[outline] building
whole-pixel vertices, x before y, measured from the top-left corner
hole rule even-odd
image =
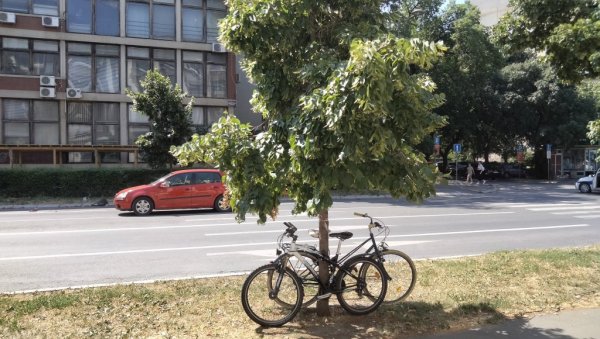
[[[480,21],[482,25],[488,26],[492,26],[496,24],[500,19],[508,10],[508,6],[509,0],[470,0],[471,3],[479,8],[481,13],[481,17]]]
[[[224,0],[4,0],[0,4],[0,167],[10,164],[73,164],[122,165],[136,162],[133,144],[136,137],[150,129],[147,118],[132,110],[131,101],[125,93],[125,89],[140,90],[140,83],[149,69],[156,68],[195,98],[192,120],[196,127],[205,128],[218,119],[224,110],[236,111],[236,64],[235,55],[226,51],[218,41],[218,21],[226,15]]]

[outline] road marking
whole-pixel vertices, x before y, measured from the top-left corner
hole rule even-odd
[[[452,232],[446,232],[426,233],[410,235],[391,235],[386,238],[398,238],[407,237],[426,236],[449,235],[469,234],[484,233],[507,232],[521,231],[540,230],[559,229],[566,228],[587,227],[591,226],[588,224],[577,224],[573,225],[567,225],[549,226],[518,228],[493,229],[487,230],[462,231]]]
[[[106,219],[109,217],[79,217],[75,218],[48,218],[39,219],[41,218],[30,219],[12,219],[7,220],[7,219],[0,220],[0,223],[24,222],[31,222],[33,221],[38,222],[55,221],[59,221],[80,220],[101,219]]]
[[[64,258],[76,257],[99,256],[137,254],[182,251],[204,250],[209,249],[242,247],[247,246],[272,246],[277,244],[277,242],[265,242],[261,243],[248,243],[204,246],[172,248],[152,249],[119,251],[97,252],[60,254],[44,255],[30,256],[10,257],[0,258],[0,261],[8,261],[31,260],[43,259]],[[402,235],[396,235],[388,236],[387,239],[394,238],[416,237],[433,236],[487,233],[528,231],[532,231],[556,229],[584,227],[590,227],[590,224],[578,224],[574,225],[569,225],[547,226],[538,227],[516,228],[482,230],[464,231],[426,233]],[[296,243],[314,243],[314,241],[299,241]],[[353,240],[362,240],[367,239],[367,237],[358,237]]]
[[[274,250],[270,249],[268,250],[232,251],[222,252],[214,252],[205,254],[208,256],[214,256],[237,255],[251,255],[265,257],[273,257]],[[423,241],[402,241],[386,242],[389,247],[393,246],[398,247],[426,243],[435,242],[435,240],[425,240]],[[348,244],[340,246],[343,248],[352,248],[356,247],[359,243],[354,244]],[[337,249],[337,240],[331,240],[330,245],[335,243]],[[366,250],[368,246],[366,244],[364,249]]]
[[[575,216],[576,218],[585,219],[593,219],[600,218],[600,214],[596,214],[592,215],[587,215]]]
[[[204,228],[215,227],[244,225],[236,222],[235,223],[211,224],[177,225],[141,227],[115,228],[85,229],[64,230],[42,231],[16,232],[8,232],[0,233],[0,236],[21,236],[44,235],[66,234],[83,233],[113,232],[134,231],[146,231],[170,229]],[[379,217],[376,219],[395,219],[408,218],[431,217],[466,216],[492,215],[507,214],[511,214],[516,212],[482,212],[478,213],[461,213],[439,214],[406,215],[394,216],[387,216]],[[305,219],[284,218],[273,221],[267,221],[264,225],[280,225],[283,221],[300,222],[313,222],[317,220],[317,217]],[[356,217],[351,217],[347,218],[331,218],[330,222],[334,221],[349,220],[364,220],[364,218]],[[252,233],[261,233],[266,231],[264,229],[251,232]],[[281,230],[276,231],[280,232]]]
[[[600,208],[596,205],[588,206],[576,205],[578,206],[562,207],[554,207],[534,208],[529,208],[530,211],[548,211],[567,210],[581,210],[596,209]]]
[[[514,203],[498,203],[492,205],[498,206],[502,206],[510,208],[531,208],[544,207],[553,209],[556,207],[567,207],[584,206],[595,205],[592,203],[564,203],[544,204],[540,204]]]

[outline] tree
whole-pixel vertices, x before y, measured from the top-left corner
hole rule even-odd
[[[600,75],[600,2],[596,0],[571,0],[567,1],[545,0],[511,0],[509,6],[510,10],[502,19],[495,29],[498,42],[512,52],[522,50],[526,48],[534,48],[545,55],[546,59],[556,68],[559,77],[568,81],[577,82],[585,78],[593,78]]]
[[[534,159],[539,177],[547,174],[542,170],[546,165],[544,144],[555,144],[567,148],[580,143],[585,131],[587,122],[595,117],[597,111],[594,100],[584,94],[578,93],[577,87],[561,82],[553,68],[548,64],[541,63],[533,56],[519,62],[514,62],[503,68],[501,72],[501,83],[497,91],[502,94],[502,115],[506,121],[510,122],[517,138],[524,140],[535,149]]]
[[[252,102],[254,110],[261,113],[265,122],[264,131],[252,137],[250,127],[229,116],[221,118],[204,137],[195,136],[191,142],[172,150],[181,162],[204,161],[214,164],[227,173],[226,182],[231,195],[230,201],[238,219],[243,220],[247,212],[257,213],[261,222],[276,216],[281,196],[285,194],[295,201],[294,213],[306,212],[319,218],[320,235],[328,235],[328,209],[333,203],[332,190],[373,189],[388,191],[395,197],[405,196],[418,202],[434,194],[435,170],[415,147],[428,135],[443,125],[445,120],[431,111],[443,101],[441,96],[433,94],[435,86],[425,74],[413,71],[428,68],[442,53],[443,45],[415,40],[409,41],[385,34],[385,12],[380,11],[384,1],[347,0],[339,1],[305,0],[231,0],[227,17],[221,23],[221,38],[230,50],[244,55],[244,69],[256,87]],[[328,299],[317,303],[318,314],[329,314]],[[328,236],[320,236],[320,250],[328,255]],[[324,266],[320,268],[320,280],[327,281],[329,272]]]
[[[152,168],[161,168],[170,167],[178,161],[169,153],[170,147],[174,145],[180,145],[189,140],[192,134],[191,123],[192,98],[188,105],[184,105],[185,95],[178,85],[172,86],[169,78],[160,74],[158,70],[152,70],[147,73],[146,77],[141,83],[144,92],[134,92],[127,89],[127,95],[133,100],[133,110],[147,116],[150,122],[150,131],[138,137],[135,142],[140,148],[142,159],[148,163]]]
[[[491,42],[486,28],[480,24],[480,17],[479,10],[474,6],[468,3],[460,4],[451,3],[440,15],[439,26],[431,34],[435,34],[437,39],[442,40],[448,46],[448,50],[444,58],[434,66],[431,72],[434,81],[445,96],[446,102],[435,111],[448,118],[449,123],[439,132],[442,137],[442,146],[441,153],[445,166],[454,143],[462,143],[468,148],[474,151],[474,155],[486,155],[497,149],[497,144],[491,144],[497,140],[502,131],[495,122],[499,119],[498,109],[494,106],[495,102],[493,92],[489,89],[497,71],[503,64],[503,60],[498,50]]]

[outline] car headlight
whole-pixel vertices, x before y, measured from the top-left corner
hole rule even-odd
[[[115,200],[125,200],[127,195],[130,192],[123,192],[121,193],[120,193],[115,196]]]

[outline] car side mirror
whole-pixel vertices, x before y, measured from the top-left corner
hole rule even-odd
[[[161,188],[166,188],[170,187],[170,183],[166,181],[164,183],[163,181],[160,185]]]

